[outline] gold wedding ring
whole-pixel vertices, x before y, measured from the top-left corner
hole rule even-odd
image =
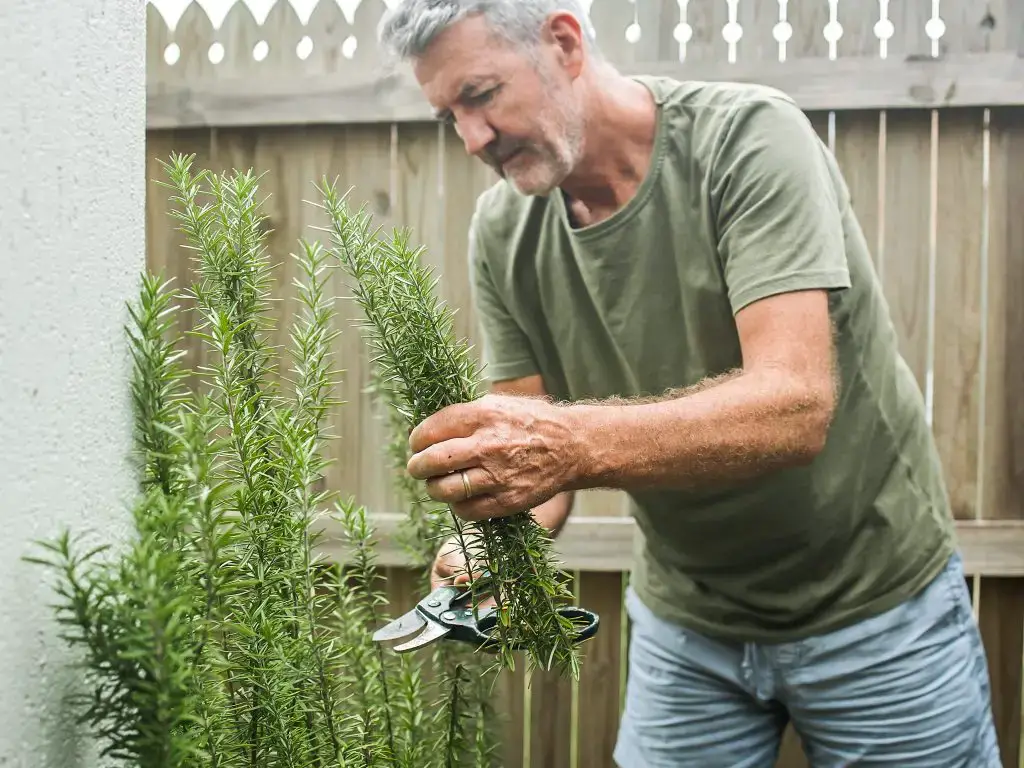
[[[461,471],[460,473],[462,478],[465,495],[465,499],[471,498],[472,494],[472,489],[466,471]]]

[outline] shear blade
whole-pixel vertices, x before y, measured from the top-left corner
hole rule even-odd
[[[426,621],[420,613],[415,608],[380,628],[373,633],[372,638],[375,642],[395,640],[406,636],[423,627]]]
[[[415,650],[425,646],[439,639],[447,634],[449,630],[442,625],[431,622],[427,626],[418,636],[407,642],[394,647],[395,652],[403,652]]]

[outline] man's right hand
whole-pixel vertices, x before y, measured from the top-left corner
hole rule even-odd
[[[443,585],[462,584],[469,582],[468,569],[456,536],[444,542],[438,552],[431,569],[431,590]],[[556,537],[563,527],[571,511],[574,497],[573,492],[563,492],[531,510],[535,520],[551,534]],[[490,391],[495,394],[505,394],[532,397],[546,397],[547,393],[541,375],[531,375],[524,378],[493,382],[490,387]],[[473,571],[474,578],[479,575],[478,571]],[[467,545],[473,552],[473,548],[467,541]]]

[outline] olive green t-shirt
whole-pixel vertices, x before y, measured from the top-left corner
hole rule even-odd
[[[655,96],[658,112],[653,161],[636,195],[611,218],[587,227],[572,227],[562,195],[526,198],[501,181],[479,197],[472,223],[470,265],[488,378],[496,380],[541,374],[550,395],[560,400],[656,395],[743,367],[734,314],[761,297],[799,289],[829,289],[839,368],[840,396],[824,449],[811,464],[710,491],[631,492],[632,512],[642,535],[630,581],[642,601],[663,618],[735,640],[786,641],[824,632],[887,609],[911,595],[939,571],[953,550],[955,533],[939,461],[916,379],[898,352],[897,339],[870,254],[836,163],[799,108],[785,95],[764,87],[726,83],[684,83],[657,77],[639,77]]]

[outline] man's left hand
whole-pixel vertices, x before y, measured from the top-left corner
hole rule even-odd
[[[413,477],[426,481],[426,491],[432,499],[449,504],[455,514],[464,520],[479,520],[510,515],[531,509],[572,486],[582,459],[578,432],[574,427],[570,409],[539,398],[489,394],[475,401],[447,407],[424,420],[410,434],[410,446],[413,453],[407,468]]]

